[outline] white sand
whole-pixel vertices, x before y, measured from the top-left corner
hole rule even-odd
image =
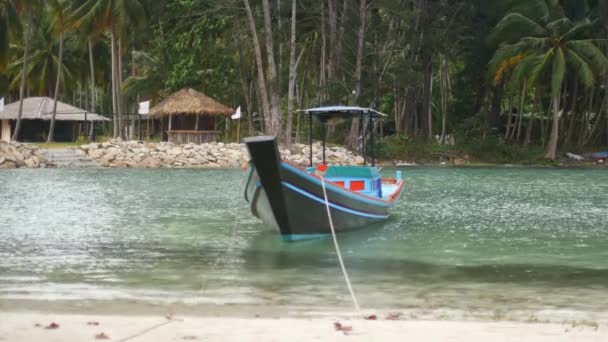
[[[0,312],[0,341],[21,342],[69,342],[98,341],[95,336],[103,332],[113,341],[253,341],[257,342],[276,341],[437,341],[545,341],[549,342],[570,341],[608,341],[608,329],[603,326],[596,327],[582,324],[576,326],[559,324],[537,324],[502,322],[462,322],[382,320],[371,321],[363,320],[349,320],[339,321],[344,325],[352,326],[352,332],[347,335],[334,329],[335,320],[325,318],[303,319],[176,317],[170,320],[164,317],[126,316],[104,316],[64,315]],[[45,329],[53,321],[60,326],[56,329]],[[88,322],[96,322],[100,325],[92,325]]]

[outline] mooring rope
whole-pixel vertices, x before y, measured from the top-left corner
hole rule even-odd
[[[338,257],[342,272],[346,282],[349,291],[354,305],[357,312],[359,312],[360,308],[349,278],[346,268],[344,264],[339,246],[336,235],[331,214],[330,209],[328,198],[325,185],[325,177],[321,176],[323,192],[324,196],[326,209],[331,231],[336,252]]]

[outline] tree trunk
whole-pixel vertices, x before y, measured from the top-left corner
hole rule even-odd
[[[360,24],[357,37],[357,50],[355,70],[355,92],[353,102],[354,105],[360,105],[359,102],[361,91],[362,70],[364,46],[365,39],[366,23],[367,5],[366,0],[360,0],[360,6],[359,10]],[[356,148],[359,134],[359,120],[353,118],[347,144],[352,148]],[[365,151],[361,152],[365,154]]]
[[[284,43],[282,39],[281,40],[282,34],[282,27],[281,4],[281,0],[276,0],[277,26],[277,30],[279,45],[278,49],[279,55],[277,83],[277,89],[282,89],[282,79],[283,79],[282,75],[283,71],[284,51]]]
[[[548,148],[545,158],[552,160],[556,160],[556,155],[558,139],[559,127],[559,121],[560,99],[559,91],[558,94],[554,96],[552,101],[553,107],[553,120],[550,139],[549,141]]]
[[[243,0],[246,9],[250,30],[252,34],[255,55],[258,81],[258,96],[261,100],[262,116],[264,121],[265,133],[270,134],[272,133],[272,114],[270,108],[263,63],[260,43],[255,25],[255,21],[250,7],[249,0]]]
[[[423,95],[422,111],[420,116],[421,120],[421,137],[423,141],[432,141],[433,132],[432,125],[432,98],[433,86],[432,77],[433,73],[432,56],[431,51],[425,48],[423,52],[422,60],[424,68]]]
[[[96,109],[96,102],[97,104],[96,92],[95,83],[96,85],[95,78],[94,62],[93,51],[93,46],[91,41],[89,38],[88,42],[89,58],[90,67],[91,87],[91,104],[90,111],[95,113]]]
[[[268,64],[268,78],[270,98],[271,110],[272,130],[271,134],[280,136],[281,126],[280,101],[277,74],[277,69],[274,54],[273,35],[270,11],[269,0],[262,0],[265,28],[265,35],[266,49]]]
[[[504,90],[504,81],[502,80],[497,84],[495,85],[494,89],[492,102],[491,109],[488,114],[487,121],[490,128],[496,130],[496,132],[500,132],[500,118],[502,110],[502,106]]]
[[[533,127],[535,118],[535,113],[538,112],[540,113],[541,109],[541,103],[540,92],[537,90],[536,96],[534,104],[534,109],[532,112],[528,121],[528,125],[526,129],[526,133],[524,141],[524,147],[526,147],[530,144],[532,136]]]
[[[337,51],[336,47],[337,41],[337,0],[327,0],[328,8],[329,37],[329,47],[330,45],[329,54],[330,52],[328,67],[328,79],[330,82],[334,80],[337,66]]]
[[[605,137],[605,142],[608,146],[608,104],[605,109],[605,133],[604,131]],[[605,77],[605,89],[608,89],[608,72]],[[605,101],[606,99],[607,105],[608,103],[608,96],[607,94]],[[608,26],[607,24],[607,28],[608,30]]]
[[[291,34],[290,41],[290,56],[289,73],[288,96],[288,103],[285,136],[285,143],[288,147],[291,145],[292,125],[294,107],[296,78],[296,26],[297,2],[296,0],[292,0]]]
[[[441,135],[440,139],[440,143],[443,144],[447,143],[446,131],[447,129],[447,112],[449,84],[449,65],[446,57],[444,56],[442,57],[441,76],[441,102],[442,122]]]
[[[574,87],[569,114],[570,118],[568,125],[568,130],[566,136],[565,143],[568,147],[571,143],[574,130],[576,123],[576,119],[575,121],[576,116],[577,108],[576,109],[579,85],[578,80],[574,79]]]
[[[343,50],[343,42],[345,30],[347,16],[348,6],[351,0],[343,0],[342,11],[340,22],[340,26],[338,30],[338,37],[335,48],[335,63],[336,67],[339,66],[342,60]],[[336,73],[337,75],[337,70]]]
[[[119,136],[118,123],[117,114],[118,110],[117,95],[117,87],[116,74],[117,76],[116,67],[116,38],[114,33],[112,30],[111,35],[111,67],[112,99],[112,109],[113,131],[113,137],[116,138]]]
[[[24,31],[24,51],[22,69],[21,82],[19,94],[20,94],[20,100],[18,114],[12,140],[17,141],[19,140],[19,136],[21,125],[23,110],[23,104],[25,97],[26,82],[28,74],[27,72],[27,68],[29,56],[30,40],[30,32],[32,23],[25,23],[26,27]]]
[[[509,108],[507,112],[508,113],[507,124],[505,135],[505,140],[508,140],[510,136],[511,131],[513,111],[514,92],[512,89],[509,98]]]
[[[523,117],[525,104],[527,93],[528,88],[527,85],[527,81],[528,80],[524,79],[520,102],[518,120],[519,118],[516,137],[518,143],[519,142],[521,141],[521,135],[522,131]]]
[[[118,74],[116,79],[117,81],[117,98],[118,116],[119,136],[124,140],[126,139],[125,130],[125,124],[124,111],[125,111],[122,87],[122,37],[118,36],[117,44],[118,52],[116,56],[117,62],[117,72]]]
[[[321,50],[320,54],[319,77],[319,84],[318,101],[320,106],[326,99],[326,44],[325,5],[324,0],[321,5]]]
[[[251,90],[252,84],[248,82],[248,80],[245,71],[245,65],[243,55],[243,51],[244,47],[239,39],[238,41],[241,46],[237,46],[238,56],[239,54],[240,78],[241,88],[245,101],[248,120],[248,126],[249,136],[253,136],[254,134],[252,115],[252,99]]]
[[[57,110],[57,103],[60,90],[61,82],[62,68],[63,56],[64,36],[61,32],[60,37],[59,56],[57,70],[57,75],[54,94],[54,98],[53,109],[50,126],[49,133],[47,139],[47,143],[53,142],[55,125]]]

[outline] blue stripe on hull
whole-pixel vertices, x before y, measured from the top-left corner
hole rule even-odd
[[[351,193],[328,182],[326,182],[326,187],[345,196],[349,197],[358,201],[362,202],[376,206],[385,208],[392,207],[393,203],[387,202],[379,198],[378,201],[373,200],[368,198]],[[282,162],[280,164],[283,168],[288,170],[309,181],[319,186],[323,186],[321,180],[314,177],[301,170],[298,169],[286,163]]]
[[[325,239],[332,236],[330,235],[332,234],[284,234],[286,235],[282,235],[283,240],[291,242],[295,241],[312,240]]]
[[[386,215],[382,215],[372,214],[364,212],[358,211],[335,204],[336,203],[329,202],[329,206],[334,209],[354,215],[368,218],[377,219],[386,219],[390,216]],[[284,181],[281,183],[286,187],[320,204],[325,205],[325,200],[296,187]]]

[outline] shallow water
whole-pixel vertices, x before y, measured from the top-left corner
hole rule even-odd
[[[38,307],[55,303],[138,303],[142,305],[184,305],[189,306],[223,304],[277,306],[307,308],[350,308],[351,304],[330,239],[288,244],[250,215],[241,191],[243,173],[238,170],[0,170],[0,308]],[[443,309],[472,311],[513,310],[568,310],[600,312],[608,311],[608,172],[599,170],[511,168],[404,168],[407,189],[387,223],[340,236],[342,250],[357,296],[363,307],[417,310]]]

